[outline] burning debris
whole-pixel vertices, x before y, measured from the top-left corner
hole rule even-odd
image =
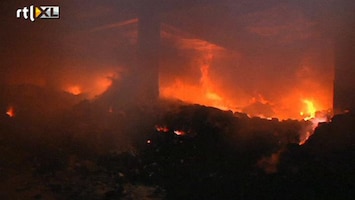
[[[353,7],[349,2],[327,1],[262,3],[258,0],[240,2],[226,1],[160,1],[156,4],[139,1],[132,3],[105,0],[75,3],[61,2],[66,13],[72,15],[53,22],[25,25],[26,20],[14,19],[13,11],[19,2],[2,1],[1,6],[3,17],[12,16],[3,20],[6,31],[1,31],[0,110],[0,199],[212,199],[354,199],[354,146],[353,81],[351,75],[353,71],[353,27]],[[345,114],[332,116],[333,95],[335,109],[348,110]]]
[[[319,61],[314,58],[310,58],[307,54],[302,60],[300,66],[295,66],[295,72],[286,76],[295,81],[292,83],[286,80],[276,83],[281,87],[267,86],[269,82],[275,82],[275,80],[264,80],[261,78],[254,78],[260,73],[262,74],[265,69],[260,69],[253,74],[240,65],[237,67],[232,64],[237,63],[243,63],[247,61],[240,52],[227,49],[207,41],[200,39],[194,38],[177,30],[173,27],[164,25],[167,30],[162,30],[163,34],[162,40],[173,46],[163,48],[171,48],[180,53],[185,66],[176,66],[169,58],[170,55],[165,55],[162,65],[168,69],[174,71],[173,66],[176,68],[181,68],[188,73],[177,72],[176,74],[169,74],[164,68],[160,73],[160,96],[166,98],[174,98],[187,102],[216,107],[225,110],[231,110],[235,112],[244,112],[252,116],[256,116],[268,118],[291,119],[303,119],[308,120],[313,119],[316,111],[327,110],[331,108],[332,100],[332,88],[328,79],[332,76],[330,72],[322,77],[316,75],[322,72],[315,67],[310,68],[310,65],[316,65]],[[229,78],[227,72],[237,68],[239,73]],[[323,79],[327,79],[328,82],[324,83]],[[333,66],[327,65],[327,69]],[[314,90],[316,94],[310,93]],[[255,66],[248,66],[251,69]],[[274,65],[271,61],[269,64]]]
[[[296,153],[292,148],[302,140],[300,133],[308,128],[312,132],[312,123],[308,121],[265,119],[257,117],[250,117],[246,114],[220,110],[216,108],[162,100],[157,105],[145,106],[119,107],[105,103],[104,99],[99,99],[81,102],[52,118],[29,123],[24,115],[7,124],[0,120],[2,148],[9,149],[2,152],[2,159],[7,165],[3,167],[7,175],[1,174],[3,180],[0,186],[7,185],[9,193],[0,193],[1,197],[41,198],[68,199],[118,199],[140,198],[169,199],[185,199],[193,196],[204,200],[212,195],[222,198],[239,196],[242,192],[245,199],[254,199],[254,188],[260,187],[261,183],[274,177],[293,176],[291,168],[297,168],[298,173],[307,174],[305,166],[299,166],[303,159],[294,164],[287,160],[291,153]],[[296,148],[307,149],[315,142],[311,134],[309,141]],[[14,181],[11,175],[20,172],[28,175]],[[291,184],[287,181],[280,178],[275,184]],[[15,172],[11,170],[17,163],[22,163],[23,168],[15,167]],[[27,183],[21,185],[20,189],[14,186],[18,181]],[[325,128],[324,124],[316,132]],[[110,107],[116,108],[110,113]],[[18,101],[17,106],[23,107]],[[63,96],[69,95],[63,92]]]
[[[169,132],[169,128],[166,126],[160,126],[156,125],[156,127],[155,125],[156,131],[161,132],[165,132],[163,133]]]
[[[15,110],[13,106],[9,106],[9,108],[7,110],[6,115],[10,117],[15,117]]]
[[[80,95],[82,92],[80,87],[78,86],[70,86],[72,87],[68,87],[65,91],[71,94],[76,95]]]

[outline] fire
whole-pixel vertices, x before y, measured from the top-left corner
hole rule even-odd
[[[319,109],[319,107],[316,108],[315,103],[315,101],[312,101],[307,99],[303,99],[302,101],[305,106],[306,106],[305,111],[301,111],[300,114],[303,118],[306,121],[310,121],[311,125],[305,128],[300,134],[300,140],[299,145],[302,145],[306,143],[306,142],[313,133],[313,132],[318,125],[319,123],[329,121],[330,115],[330,114],[329,110],[325,110]]]
[[[80,95],[82,92],[81,88],[78,86],[71,86],[66,89],[64,90],[67,92],[74,95]]]
[[[160,126],[156,125],[156,127],[155,125],[156,131],[160,132],[167,133],[170,131],[168,127],[166,126]],[[177,136],[182,136],[186,134],[186,132],[182,130],[174,130],[174,132],[173,130],[174,134],[179,135]]]
[[[102,77],[97,78],[95,84],[91,90],[92,91],[90,95],[92,97],[96,97],[94,96],[99,95],[105,92],[112,84],[112,80],[116,75],[113,73],[111,73],[107,75]]]
[[[317,109],[315,107],[314,103],[311,101],[306,99],[302,101],[306,106],[306,112],[301,111],[300,114],[300,115],[304,117],[304,120],[309,120],[315,118],[315,116]]]
[[[175,130],[174,133],[179,136],[182,136],[186,134],[184,131],[179,130]]]
[[[118,80],[118,72],[113,71],[116,69],[119,70],[119,68],[113,68],[108,70],[102,71],[95,71],[91,72],[91,71],[86,72],[78,71],[64,71],[59,83],[59,87],[61,90],[73,95],[78,96],[82,98],[92,99],[104,93],[112,84],[114,80]],[[82,76],[78,77],[78,73],[84,73]]]
[[[160,93],[161,97],[178,99],[186,102],[215,107],[224,110],[231,110],[235,112],[242,112],[247,114],[252,117],[271,118],[277,118],[281,120],[292,119],[311,121],[315,123],[325,120],[319,118],[316,114],[320,111],[328,110],[332,108],[333,84],[332,80],[333,74],[332,70],[333,65],[331,61],[332,57],[332,53],[327,51],[323,52],[318,52],[311,49],[301,57],[297,63],[295,70],[285,72],[285,78],[279,80],[275,78],[274,74],[271,67],[274,62],[278,65],[278,61],[265,62],[265,67],[259,70],[262,73],[254,73],[254,66],[264,66],[264,65],[257,60],[255,62],[249,57],[238,51],[234,51],[199,39],[172,37],[168,39],[175,39],[176,48],[181,51],[187,51],[187,66],[182,66],[188,73],[180,74],[167,74],[168,77],[160,76]],[[322,59],[324,54],[329,56],[327,62]],[[258,75],[266,72],[265,76]],[[171,67],[175,67],[175,62]],[[328,70],[325,74],[324,69]],[[266,78],[270,75],[270,79]],[[196,77],[196,72],[199,73]]]
[[[197,47],[190,47],[194,46],[185,41],[183,44],[185,45],[184,48],[191,48],[202,53],[201,57],[196,58],[196,62],[200,71],[200,78],[198,84],[193,84],[187,83],[178,78],[177,78],[173,84],[160,88],[160,93],[162,97],[169,98],[173,98],[192,103],[196,103],[208,106],[212,106],[224,110],[232,110],[231,104],[227,101],[225,96],[223,95],[210,75],[210,69],[213,61],[215,57],[214,53],[224,50],[222,48],[212,44],[203,41],[197,40],[189,41]]]
[[[306,131],[305,134],[301,135],[303,134],[299,135],[301,136],[300,140],[299,145],[304,145],[307,141],[311,135],[311,131]]]
[[[217,101],[221,101],[222,100],[222,96],[221,98],[218,94],[211,92],[207,92],[206,97],[209,99]]]
[[[163,133],[169,132],[169,128],[166,126],[160,126],[156,125],[156,127],[155,125],[156,131],[161,132],[165,132]]]
[[[7,111],[6,114],[10,117],[14,117],[15,116],[15,112],[14,107],[10,106]]]
[[[202,66],[201,71],[201,76],[204,77],[200,79],[200,85],[196,85],[185,83],[179,79],[176,79],[175,83],[166,87],[160,89],[161,96],[167,98],[173,98],[192,103],[196,103],[208,106],[212,106],[224,110],[231,110],[231,108],[224,97],[212,88],[214,86],[210,80],[206,78],[207,74],[208,68],[203,68]]]

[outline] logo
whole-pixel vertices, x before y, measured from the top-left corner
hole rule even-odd
[[[34,21],[39,18],[40,19],[59,19],[60,15],[60,10],[59,6],[36,6],[30,5],[32,6],[17,9],[16,16],[17,18],[21,18],[22,17],[27,20],[28,19],[33,22]]]

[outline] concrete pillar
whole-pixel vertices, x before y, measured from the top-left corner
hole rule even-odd
[[[346,110],[350,110],[355,111],[355,28],[355,24],[353,19],[347,19],[349,23],[345,23],[341,28],[343,29],[336,35],[335,42],[335,68],[334,91],[334,104],[333,106],[335,114],[341,113]]]
[[[134,70],[135,78],[137,82],[137,94],[139,99],[145,102],[150,101],[155,101],[159,96],[159,74],[160,40],[160,22],[159,11],[153,7],[157,5],[153,4],[149,6],[145,5],[140,7],[138,15],[138,40],[137,65]]]

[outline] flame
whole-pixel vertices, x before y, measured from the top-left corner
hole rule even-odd
[[[71,86],[65,89],[64,91],[65,91],[71,94],[75,95],[79,95],[83,92],[82,91],[80,87],[75,85],[76,86]]]
[[[10,106],[7,111],[6,114],[10,117],[15,117],[15,112],[14,107]]]
[[[175,130],[174,133],[179,136],[182,136],[186,134],[184,131],[179,130]]]
[[[313,132],[309,131],[306,131],[304,135],[301,134],[300,136],[301,136],[300,140],[299,145],[304,145],[312,134],[311,133]]]
[[[300,140],[299,145],[302,145],[306,143],[309,138],[313,133],[315,129],[318,125],[320,123],[329,121],[330,115],[330,114],[329,110],[325,110],[317,109],[315,105],[315,101],[313,101],[306,99],[301,100],[306,107],[305,108],[306,111],[301,111],[300,114],[303,118],[303,120],[312,122],[310,123],[312,124],[304,129],[300,134]]]
[[[116,75],[113,73],[103,77],[101,77],[97,79],[94,86],[91,90],[92,92],[91,96],[93,97],[97,95],[99,95],[105,92],[112,84],[112,78]]]
[[[206,97],[209,99],[216,101],[221,101],[222,100],[222,96],[221,98],[218,94],[211,92],[207,92]]]
[[[156,127],[155,125],[156,131],[160,132],[164,132],[165,133],[169,132],[169,128],[166,126],[160,126],[156,125]]]
[[[188,63],[192,66],[191,72],[195,72],[199,68],[199,77],[194,77],[195,74],[190,75],[189,71],[181,76],[168,74],[167,78],[161,78],[160,89],[160,96],[167,98],[173,98],[192,103],[215,107],[224,110],[231,110],[235,112],[243,112],[251,116],[256,116],[269,119],[276,118],[283,120],[292,119],[311,121],[315,124],[325,120],[317,117],[317,112],[332,109],[333,83],[332,79],[333,75],[332,52],[327,50],[312,48],[301,57],[299,62],[295,71],[285,72],[285,79],[266,79],[268,75],[274,78],[272,71],[262,69],[262,72],[267,72],[265,79],[257,74],[252,70],[239,70],[244,73],[237,74],[226,67],[245,68],[254,64],[259,64],[259,61],[251,62],[250,58],[242,53],[232,51],[203,40],[177,37],[169,37],[168,39],[175,40],[176,48],[183,51],[193,52]],[[240,80],[232,82],[234,78]],[[263,83],[270,80],[270,83]],[[326,56],[326,61],[322,58]],[[270,65],[267,62],[265,66]],[[324,69],[327,69],[325,74]]]
[[[77,96],[77,95],[81,95],[86,98],[90,98],[90,99],[102,94],[103,93],[112,85],[113,79],[117,79],[117,74],[113,72],[107,72],[105,73],[101,73],[93,74],[89,76],[86,78],[77,78],[69,76],[64,79],[63,82],[64,82],[61,87],[64,91]],[[73,80],[75,80],[74,84]]]
[[[156,125],[155,127],[158,132],[162,132],[165,133],[169,132],[169,128],[168,127],[164,125],[165,126],[160,126]],[[175,130],[173,131],[176,135],[181,136],[182,136],[186,134],[186,132],[181,130]]]
[[[162,97],[169,98],[173,98],[192,103],[196,103],[208,106],[212,106],[224,110],[233,110],[230,104],[217,88],[216,84],[212,81],[209,73],[210,71],[211,64],[214,58],[214,51],[218,51],[222,50],[217,46],[209,43],[198,42],[198,47],[196,47],[198,51],[202,51],[203,53],[201,57],[196,59],[196,63],[199,63],[200,77],[199,84],[191,84],[183,82],[182,80],[177,78],[173,84],[160,88],[160,93]]]
[[[302,101],[306,106],[306,110],[305,112],[303,111],[300,112],[300,115],[304,117],[304,120],[307,120],[305,121],[315,118],[315,115],[317,110],[313,102],[309,100],[305,99]]]

